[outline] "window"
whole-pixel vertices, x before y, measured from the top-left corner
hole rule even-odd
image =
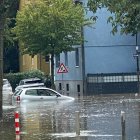
[[[55,56],[56,60],[56,67],[59,67],[60,65],[60,54]]]
[[[79,66],[79,51],[77,47],[75,51],[75,56],[76,66]]]
[[[53,91],[46,89],[38,89],[38,95],[41,96],[56,96],[56,93]]]
[[[126,75],[128,76],[124,76],[124,81],[128,82],[133,81],[137,81],[137,75]]]
[[[63,84],[59,83],[59,90],[62,90],[62,85]]]
[[[34,57],[31,57],[31,64],[34,65]]]
[[[25,55],[23,55],[23,65],[25,65]]]
[[[14,96],[17,96],[21,94],[23,90],[17,90],[16,92],[15,90]]]
[[[48,63],[49,63],[49,58],[50,60],[49,55],[48,55],[46,56],[45,57],[45,62]]]
[[[66,84],[66,90],[69,91],[69,84]]]
[[[68,53],[66,52],[64,53],[65,57],[65,66],[68,66]]]
[[[30,89],[32,90],[27,90],[25,93],[25,95],[38,96],[37,91],[36,89]]]
[[[78,83],[77,88],[77,92],[80,92],[80,85]]]
[[[47,89],[46,88],[46,92],[51,96],[56,96],[57,94],[57,93],[51,90]]]
[[[41,96],[47,96],[47,94],[44,89],[38,89],[38,95]]]

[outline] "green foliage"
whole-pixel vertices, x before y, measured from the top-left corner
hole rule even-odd
[[[52,53],[57,54],[61,53],[63,51],[68,51],[72,50],[72,45],[81,44],[81,43],[83,39],[81,35],[81,27],[86,24],[90,23],[88,19],[84,19],[84,11],[83,7],[79,4],[75,5],[72,0],[35,0],[34,2],[25,6],[22,10],[18,12],[16,20],[16,26],[13,30],[20,42],[23,53],[27,53],[31,55],[34,55],[39,53],[43,55],[52,54]]]
[[[4,69],[3,67],[4,73],[8,73],[12,71],[13,72],[18,72],[19,70],[19,55],[18,42],[14,40],[13,39],[13,35],[10,30],[15,26],[15,20],[13,19],[14,17],[13,18],[9,18],[5,21],[7,21],[5,25],[4,38],[4,43],[3,54],[3,58],[4,64],[3,62]],[[13,16],[15,16],[14,14]],[[16,12],[16,9],[15,10]]]
[[[43,80],[46,79],[46,75],[42,72],[38,70],[33,70],[31,71],[24,72],[18,73],[12,73],[6,74],[5,73],[4,78],[8,79],[11,84],[12,88],[15,89],[15,88],[19,82],[20,80],[28,78],[35,78],[35,77],[39,78]]]
[[[2,16],[11,17],[9,16],[13,15],[14,12],[15,14],[15,10],[13,9],[16,9],[19,2],[19,0],[0,0],[0,19]]]
[[[106,7],[112,14],[108,19],[108,23],[109,22],[111,23],[113,28],[112,31],[113,34],[117,32],[118,32],[118,28],[121,28],[121,32],[122,34],[125,33],[125,34],[132,33],[130,34],[134,35],[139,32],[140,32],[140,1],[138,0],[89,0],[88,3],[89,8],[95,13],[96,12],[98,8]]]
[[[13,28],[15,24],[15,20],[14,19],[16,16],[17,11],[19,7],[19,0],[1,0],[0,3],[0,22],[2,30],[4,30],[4,34],[2,34],[3,37],[5,42],[13,43],[13,40],[12,35],[13,35],[10,30],[10,28]]]
[[[11,70],[15,72],[16,71],[18,71],[18,47],[17,42],[13,40],[13,35],[10,30],[12,28],[15,26],[15,22],[14,18],[15,19],[19,4],[19,0],[5,0],[0,2],[0,18],[3,18],[4,22],[3,30],[4,30],[3,38],[4,38],[3,54],[3,58],[4,64],[3,62],[4,68],[4,74],[6,71],[6,73],[11,71]],[[2,49],[2,46],[1,47]]]
[[[7,33],[7,32],[3,30],[6,28],[4,28],[6,24],[6,19],[11,16],[11,13],[13,13],[13,9],[15,9],[14,6],[17,1],[18,3],[18,0],[0,0],[0,59],[1,60],[0,63],[0,120],[2,117],[2,103],[3,105],[2,100],[3,102],[2,97],[2,86],[3,70],[3,53],[2,54],[1,52],[3,52],[3,48],[4,48],[3,43],[4,45],[3,39],[4,41],[4,36],[7,36],[8,38]]]
[[[3,50],[4,51],[3,55],[4,53],[3,58],[4,63],[3,65],[3,69],[4,73],[15,72],[19,72],[19,58],[18,51],[19,53],[17,44],[11,45],[13,44],[8,44],[5,40],[5,44],[4,44],[5,46]]]
[[[81,44],[83,41],[83,37],[81,33],[81,27],[85,25],[89,25],[91,22],[90,23],[88,19],[85,19],[85,12],[83,7],[79,4],[74,5],[76,4],[71,0],[34,0],[29,4],[25,5],[22,9],[22,10],[17,13],[16,22],[16,26],[13,30],[13,31],[16,35],[18,40],[20,41],[20,45],[21,49],[24,54],[26,53],[32,56],[39,54],[46,56],[46,55],[51,54],[51,67],[52,81],[51,79],[52,85],[54,82],[54,54],[58,54],[65,51],[69,51],[73,50],[73,45]]]

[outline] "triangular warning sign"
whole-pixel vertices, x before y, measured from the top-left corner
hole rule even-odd
[[[68,71],[64,64],[62,63],[61,63],[59,68],[57,72],[58,73],[67,73]]]

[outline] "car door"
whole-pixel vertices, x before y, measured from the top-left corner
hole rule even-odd
[[[54,92],[52,92],[47,89],[38,89],[38,94],[40,95],[40,99],[43,100],[56,100],[57,98],[56,93]]]

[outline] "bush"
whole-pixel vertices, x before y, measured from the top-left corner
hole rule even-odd
[[[5,73],[4,78],[8,79],[11,85],[13,90],[14,90],[17,85],[18,83],[19,85],[20,80],[30,78],[35,78],[36,77],[42,79],[44,81],[46,79],[46,75],[42,72],[39,70],[34,70],[25,72],[17,73],[12,73],[6,74]]]

